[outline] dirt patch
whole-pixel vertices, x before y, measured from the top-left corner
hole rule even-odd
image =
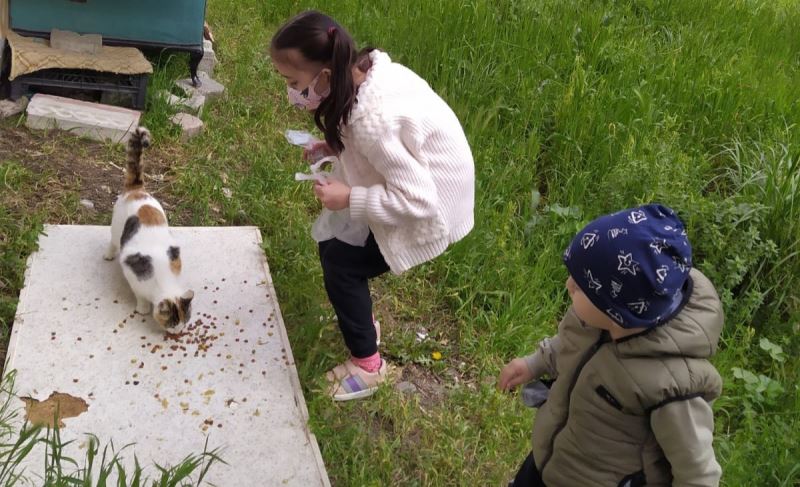
[[[397,384],[405,382],[415,385],[416,391],[413,393],[419,395],[421,406],[433,406],[442,402],[445,398],[447,394],[447,384],[445,380],[426,368],[415,364],[408,364],[404,366],[395,383]]]
[[[88,405],[85,400],[64,393],[54,392],[45,401],[40,401],[30,397],[24,397],[20,398],[25,402],[26,419],[34,425],[39,425],[53,427],[57,420],[59,429],[65,427],[62,419],[76,417],[88,410]]]
[[[5,201],[13,210],[26,211],[46,210],[49,223],[74,223],[74,219],[69,217],[67,212],[53,211],[63,204],[63,197],[66,192],[78,192],[79,199],[91,201],[94,207],[80,223],[108,223],[114,202],[122,187],[124,180],[125,150],[122,146],[81,139],[56,131],[31,131],[25,128],[11,127],[0,127],[0,153],[3,161],[14,161],[32,172],[37,179],[36,190],[17,201]],[[175,178],[175,171],[186,161],[181,146],[156,145],[144,153],[145,177],[146,189],[161,201],[167,211],[171,222],[178,223],[188,220],[188,216],[179,212],[180,201],[169,189]],[[56,200],[61,204],[52,205]]]

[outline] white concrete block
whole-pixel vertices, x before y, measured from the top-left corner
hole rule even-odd
[[[126,142],[130,132],[138,126],[141,113],[137,111],[119,107],[42,94],[36,94],[31,100],[27,108],[27,117],[26,124],[29,128],[38,129],[49,129],[56,128],[76,134],[98,140],[109,140],[113,142]]]
[[[28,98],[21,96],[17,101],[5,100],[0,100],[0,119],[2,119],[17,115],[25,110],[28,104]]]
[[[221,95],[224,91],[224,86],[211,78],[207,73],[201,71],[197,73],[201,83],[200,87],[194,87],[190,78],[179,80],[175,84],[190,96],[197,94],[202,95],[209,99]]]
[[[182,132],[181,136],[181,140],[186,141],[200,134],[203,130],[204,124],[198,117],[185,113],[179,113],[170,118],[171,122],[181,127]]]
[[[135,453],[141,465],[175,465],[187,455],[201,452],[207,438],[210,448],[225,447],[220,456],[229,464],[213,464],[204,484],[224,486],[329,486],[315,438],[307,426],[308,415],[266,260],[259,230],[253,227],[171,228],[181,247],[184,280],[195,292],[192,313],[192,326],[179,342],[167,337],[151,316],[132,315],[136,302],[117,262],[102,259],[110,234],[108,226],[46,226],[39,242],[39,250],[30,257],[9,345],[6,372],[16,370],[17,396],[44,400],[56,392],[72,396],[82,407],[63,419],[62,440],[71,442],[62,453],[83,463],[86,433],[96,434],[103,443],[113,440],[115,446],[132,445],[122,453],[130,467]],[[26,475],[41,474],[44,450],[40,445],[25,461]],[[19,427],[25,414],[13,421]]]
[[[204,95],[196,94],[187,98],[183,98],[175,95],[165,90],[161,90],[158,94],[161,98],[165,99],[170,106],[188,109],[196,114],[200,114],[205,103],[206,99]]]
[[[203,57],[200,62],[198,69],[199,71],[207,73],[209,76],[213,75],[214,70],[216,65],[218,61],[213,48],[213,44],[208,40],[204,40],[203,43],[204,49],[204,53]]]

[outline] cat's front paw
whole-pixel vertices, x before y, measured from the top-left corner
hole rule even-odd
[[[110,244],[107,249],[103,256],[104,260],[111,261],[115,259],[117,255],[118,250],[116,246],[112,244]]]

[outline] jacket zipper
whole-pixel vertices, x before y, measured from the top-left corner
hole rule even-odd
[[[583,369],[590,359],[594,356],[605,341],[606,341],[605,332],[603,332],[600,337],[586,354],[579,364],[568,389],[567,413],[563,422],[556,430],[552,436],[550,442],[549,452],[543,461],[540,471],[543,479],[544,477],[544,471],[554,452],[554,445],[556,438],[566,425],[569,418],[568,410],[571,403],[571,395]]]

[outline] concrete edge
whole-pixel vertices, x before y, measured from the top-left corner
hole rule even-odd
[[[315,436],[308,427],[309,415],[303,393],[290,344],[282,315],[277,298],[268,262],[262,247],[261,254],[262,263],[267,277],[267,285],[270,290],[270,300],[275,311],[275,317],[280,333],[282,343],[286,351],[287,356],[290,365],[288,366],[290,379],[295,393],[295,401],[299,408],[304,421],[306,422],[304,429],[314,452],[318,472],[324,486],[330,487],[330,482],[324,462]],[[252,226],[250,227],[244,227],[253,229],[257,241],[260,247],[263,242],[260,228]]]
[[[57,228],[57,225],[44,224],[41,232],[37,236],[36,250],[30,254],[26,260],[25,269],[23,277],[23,287],[20,291],[18,299],[18,303],[13,322],[12,321],[10,332],[9,343],[6,352],[6,358],[3,367],[3,376],[14,370],[13,365],[14,358],[16,355],[16,349],[19,338],[19,333],[15,333],[16,326],[21,326],[24,322],[24,315],[30,312],[22,307],[22,303],[27,303],[28,299],[22,299],[28,294],[28,284],[33,261],[41,249],[40,241],[43,236],[47,237],[49,229]]]
[[[267,259],[262,246],[263,240],[260,229],[254,226],[243,226],[239,227],[169,227],[173,228],[212,228],[222,231],[229,228],[240,228],[254,232],[255,242],[259,245],[260,257],[266,276],[265,288],[269,290],[269,298],[275,311],[275,318],[280,334],[282,344],[285,349],[289,363],[288,369],[296,404],[305,423],[304,430],[313,450],[319,476],[323,485],[327,487],[331,486],[325,465],[315,435],[309,430],[308,425],[309,414],[306,405],[288,336],[277,298]],[[24,322],[24,316],[28,311],[18,306],[12,326],[10,339],[6,354],[6,361],[4,365],[3,374],[7,374],[11,368],[19,335],[14,333],[14,327]],[[47,237],[49,231],[56,230],[60,227],[74,225],[61,225],[45,224],[37,239],[37,249],[26,259],[26,268],[24,274],[24,282],[28,283],[33,260],[40,251],[40,243],[42,236]],[[29,286],[25,285],[20,292],[19,303],[23,303],[23,297],[27,292]],[[89,227],[95,227],[108,228],[108,226],[98,225],[85,225]],[[24,406],[20,405],[19,410]]]

